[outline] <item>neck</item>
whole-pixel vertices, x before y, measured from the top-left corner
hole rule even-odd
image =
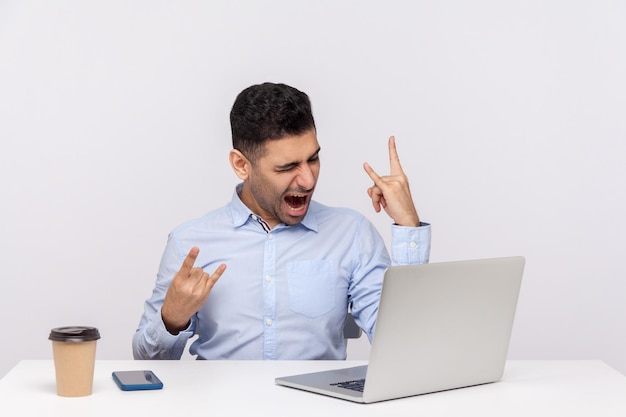
[[[239,192],[239,197],[245,206],[249,209],[255,214],[260,217],[269,225],[270,229],[274,229],[277,225],[281,223],[280,220],[275,217],[268,214],[261,208],[253,197],[249,189],[244,182]]]

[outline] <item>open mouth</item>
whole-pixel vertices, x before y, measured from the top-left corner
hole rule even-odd
[[[301,195],[303,194],[292,194],[285,196],[284,200],[290,209],[298,212],[303,210],[307,206],[308,194]]]

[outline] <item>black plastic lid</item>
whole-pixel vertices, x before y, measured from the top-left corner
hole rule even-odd
[[[75,342],[92,341],[100,339],[100,335],[98,329],[94,327],[82,326],[67,326],[65,327],[60,327],[52,329],[49,336],[49,340],[67,342]]]

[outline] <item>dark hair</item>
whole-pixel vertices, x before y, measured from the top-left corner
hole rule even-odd
[[[310,101],[307,94],[287,85],[266,82],[266,83],[251,86],[243,90],[237,97],[231,110],[230,117],[233,147],[241,152],[248,158],[252,160],[263,155],[265,141],[281,139],[286,136],[299,135],[315,128]]]

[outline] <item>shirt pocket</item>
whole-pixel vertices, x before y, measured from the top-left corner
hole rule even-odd
[[[295,261],[287,264],[287,272],[289,296],[289,307],[293,311],[311,318],[315,318],[327,313],[333,309],[335,304],[335,291],[333,267],[331,260],[307,260],[305,261]]]

